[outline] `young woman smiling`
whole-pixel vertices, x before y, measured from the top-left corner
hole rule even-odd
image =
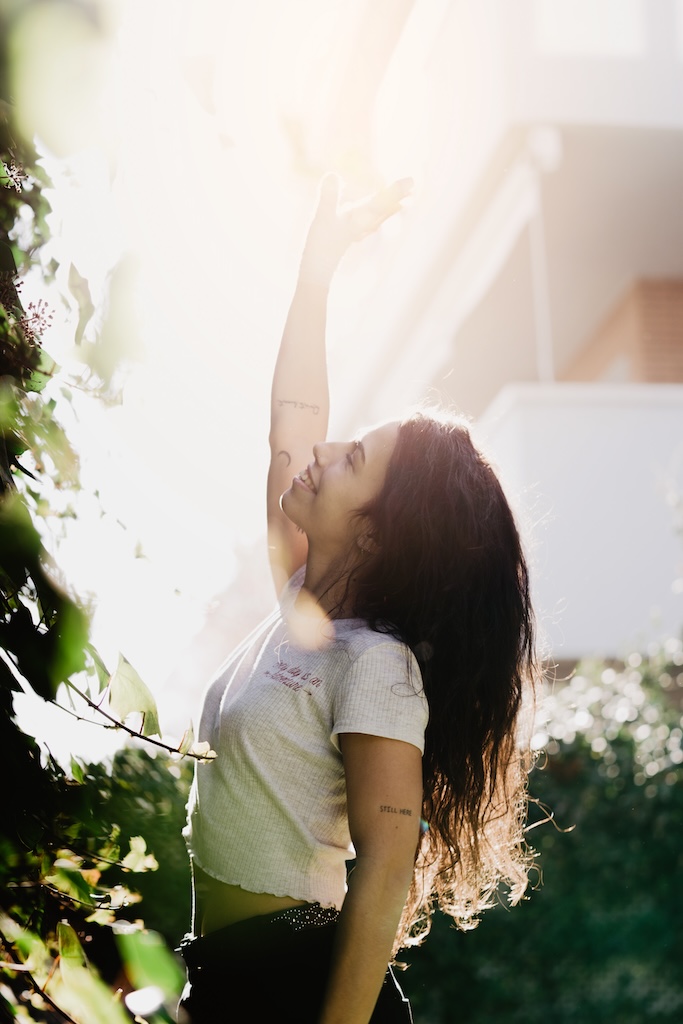
[[[531,859],[523,841],[527,761],[517,733],[524,688],[534,674],[533,621],[526,564],[512,513],[493,470],[474,445],[463,420],[430,410],[371,428],[346,442],[326,442],[328,403],[325,340],[327,294],[334,271],[345,250],[399,210],[411,184],[402,180],[356,206],[339,208],[337,180],[327,177],[306,244],[277,360],[273,379],[267,500],[271,564],[280,601],[277,611],[238,650],[206,691],[199,734],[218,754],[213,762],[197,766],[186,832],[194,876],[194,932],[180,944],[189,971],[179,1019],[194,1022],[267,1021],[292,1017],[300,1024],[376,1024],[411,1020],[410,1008],[388,964],[397,950],[425,935],[435,905],[469,928],[504,883],[513,903],[524,893]]]

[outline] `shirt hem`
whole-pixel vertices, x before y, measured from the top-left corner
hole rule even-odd
[[[235,886],[246,892],[252,893],[256,895],[269,895],[279,898],[284,897],[304,901],[308,903],[316,903],[325,908],[332,908],[340,910],[343,903],[343,898],[339,901],[331,897],[326,898],[318,896],[312,893],[306,893],[287,890],[282,886],[270,888],[257,888],[249,887],[238,881],[231,881],[206,867],[192,850],[190,856],[191,861],[199,867],[201,871],[208,875],[214,880],[226,885]],[[276,891],[279,887],[283,891]]]

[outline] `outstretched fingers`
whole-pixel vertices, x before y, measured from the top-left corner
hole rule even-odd
[[[403,201],[411,192],[414,184],[412,178],[403,178],[386,187],[379,190],[371,196],[351,206],[348,211],[348,215],[356,233],[359,238],[375,231],[388,219],[401,210]]]
[[[316,211],[308,233],[300,267],[300,281],[327,285],[345,252],[353,245],[379,229],[384,222],[400,210],[403,202],[413,189],[413,181],[409,178],[403,178],[356,202],[346,203],[340,201],[341,183],[336,173],[329,173],[321,180]]]

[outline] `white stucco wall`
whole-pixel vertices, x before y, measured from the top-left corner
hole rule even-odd
[[[683,385],[530,384],[506,387],[476,424],[475,432],[498,466],[509,493],[529,531],[535,599],[543,630],[555,659],[597,655],[618,657],[681,631],[683,619]]]

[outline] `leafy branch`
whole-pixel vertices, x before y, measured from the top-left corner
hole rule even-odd
[[[60,581],[42,539],[47,517],[53,515],[53,494],[80,491],[78,459],[56,415],[56,399],[47,393],[62,373],[43,349],[41,336],[53,320],[46,297],[22,304],[21,277],[29,267],[44,269],[45,283],[54,272],[54,264],[40,264],[39,249],[47,237],[49,205],[42,189],[47,180],[30,140],[20,135],[11,108],[0,95],[0,753],[5,781],[0,828],[0,1000],[0,1018],[122,1024],[131,1018],[88,962],[78,937],[99,938],[88,950],[116,941],[105,928],[142,897],[123,884],[122,872],[153,874],[158,864],[141,833],[167,828],[157,843],[168,857],[180,832],[178,817],[185,802],[172,803],[167,792],[181,780],[188,786],[189,758],[206,761],[214,755],[207,745],[196,744],[190,729],[176,747],[162,741],[154,698],[123,657],[111,675],[89,643],[88,613]],[[172,765],[131,747],[109,766],[72,764],[71,778],[15,720],[14,694],[26,689],[72,714],[56,700],[63,683],[99,714],[102,727],[120,729],[180,759]],[[76,344],[92,379],[65,384],[61,392],[68,401],[71,389],[86,390],[100,401],[113,393],[113,378],[126,332],[113,315],[124,294],[112,292],[105,320],[93,326],[94,308],[87,283],[72,266],[68,287],[77,304]],[[99,703],[72,682],[94,670],[103,692]],[[146,765],[144,799],[124,773],[130,761]],[[180,986],[175,961],[162,972],[165,997],[172,1000]],[[0,67],[6,67],[8,31],[0,34]],[[139,964],[148,954],[137,949],[121,962]],[[119,834],[130,839],[130,852],[119,858]],[[138,730],[125,719],[135,712],[143,716]],[[151,778],[159,801],[152,805]],[[173,840],[169,838],[167,819],[173,820]],[[182,908],[184,892],[173,901]]]
[[[149,701],[153,701],[153,696],[138,677],[135,686],[143,692],[143,699],[134,707],[127,707],[126,714],[118,718],[106,711],[100,703],[96,702],[70,680],[67,685],[89,708],[107,720],[108,724],[103,724],[103,728],[122,730],[133,738],[142,740],[173,755],[193,758],[203,763],[214,759],[217,755],[206,742],[195,742],[192,727],[187,729],[179,744],[175,746],[156,738],[145,731],[145,722],[149,721],[148,714],[143,708],[149,706]],[[127,714],[137,712],[142,714],[143,721],[140,730],[134,729],[123,720]],[[67,708],[62,709],[79,721],[90,721],[74,711]],[[120,655],[120,662],[130,673],[135,671],[126,660]],[[115,673],[111,678],[109,689],[110,707],[112,703],[112,685],[116,677]],[[156,723],[156,714],[153,719]]]
[[[52,1010],[59,1014],[65,1024],[80,1024],[54,1001],[52,997],[47,993],[46,989],[59,962],[59,957],[56,958],[47,979],[45,987],[40,985],[28,965],[16,959],[11,952],[10,944],[4,935],[0,931],[0,943],[4,948],[6,956],[12,959],[0,961],[0,969],[21,975],[31,987],[46,1003]]]

